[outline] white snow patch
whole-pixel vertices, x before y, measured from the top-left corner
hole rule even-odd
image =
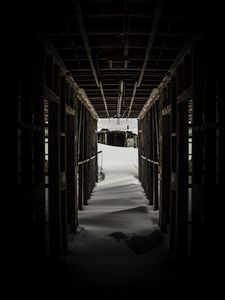
[[[105,174],[105,179],[97,184],[93,192],[92,196],[84,210],[79,212],[79,232],[71,236],[69,247],[71,255],[67,259],[68,264],[78,271],[80,280],[88,283],[96,288],[104,286],[107,288],[111,286],[124,288],[124,286],[141,285],[152,277],[156,282],[160,272],[160,268],[164,270],[164,265],[168,260],[168,253],[165,246],[165,240],[161,241],[162,236],[158,229],[158,211],[155,211],[149,206],[142,187],[138,179],[137,167],[138,165],[138,150],[133,148],[122,148],[99,144],[97,149],[103,151],[103,171]],[[150,249],[149,246],[149,235],[156,233],[156,240],[150,240]],[[161,242],[156,242],[159,237]],[[149,276],[149,269],[151,269],[151,273]],[[69,281],[65,283],[69,285]]]

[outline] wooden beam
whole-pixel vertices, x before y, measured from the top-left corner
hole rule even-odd
[[[47,51],[48,52],[53,56],[54,62],[58,64],[59,65],[61,74],[63,75],[73,88],[78,94],[78,99],[82,101],[84,103],[88,110],[90,110],[90,111],[94,118],[98,118],[98,116],[95,110],[92,105],[87,96],[84,92],[82,88],[81,90],[78,85],[75,81],[71,74],[69,72],[64,63],[61,59],[57,51],[48,39],[44,38],[43,36],[37,35],[35,36],[44,43]],[[53,86],[49,86],[50,90],[52,87]],[[56,99],[54,96],[53,99]]]
[[[138,81],[137,87],[140,87],[145,71],[150,55],[155,37],[158,26],[159,21],[162,8],[164,0],[159,0],[158,2],[157,0],[157,5],[155,13],[153,19],[151,30],[149,37],[144,60],[142,68]]]
[[[150,95],[150,96],[146,102],[138,116],[138,120],[139,119],[145,118],[144,117],[146,113],[155,101],[158,100],[159,96],[159,90],[157,89],[153,89]]]
[[[102,97],[105,108],[106,113],[108,118],[109,118],[109,114],[107,105],[105,97],[103,88],[102,83],[103,82],[98,83],[100,84],[100,90]]]
[[[127,118],[129,118],[132,108],[134,99],[135,97],[136,92],[138,83],[139,82],[135,81],[134,86],[134,87],[131,99],[128,113]]]
[[[84,45],[87,55],[90,65],[92,71],[97,87],[101,87],[99,85],[99,82],[97,74],[92,57],[91,53],[91,49],[89,44],[88,37],[84,22],[81,9],[80,6],[79,0],[73,0],[73,4],[76,12],[79,25],[83,41]]]
[[[120,82],[119,89],[119,93],[117,105],[117,118],[120,118],[121,110],[121,106],[122,100],[124,89],[124,82],[122,79]]]

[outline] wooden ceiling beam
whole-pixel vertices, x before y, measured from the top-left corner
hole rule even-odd
[[[137,87],[140,87],[142,81],[147,65],[150,55],[153,45],[154,40],[156,35],[157,30],[160,17],[163,4],[164,0],[161,0],[157,1],[157,4],[155,12],[151,29],[149,37],[147,46],[144,60],[140,75],[138,80]]]

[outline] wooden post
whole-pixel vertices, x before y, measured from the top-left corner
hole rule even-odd
[[[177,97],[176,80],[176,76],[171,77],[171,117],[170,122],[171,120],[170,126],[171,130],[170,141],[170,168],[171,172],[170,175],[170,212],[169,210],[170,218],[170,231],[169,246],[171,255],[174,256],[175,246],[175,239],[176,207],[176,142],[177,138],[176,129],[177,118],[176,116],[177,112],[177,108],[176,101]]]
[[[178,104],[177,123],[177,153],[176,188],[176,248],[175,250],[176,254],[176,258],[181,259],[185,258],[187,254],[187,241],[188,219],[188,103],[186,100],[185,102]]]
[[[156,109],[156,103],[154,103],[152,107],[152,111],[153,119],[152,117],[153,123],[153,161],[156,162],[158,162],[158,148],[157,137],[158,131],[157,133],[158,127],[158,123]],[[153,167],[153,197],[154,209],[157,210],[158,210],[159,206],[158,197],[158,164],[157,166],[154,162]]]
[[[59,104],[56,100],[56,102],[50,101],[49,104],[49,224],[50,246],[50,253],[54,256],[61,256],[60,226],[59,222],[60,222],[59,216],[61,195],[60,190],[60,129],[60,125]]]
[[[80,103],[80,108],[79,113],[80,111],[79,120],[79,136],[78,141],[79,153],[78,160],[79,162],[83,161],[84,157],[83,148],[83,143],[84,135],[83,137],[84,117],[84,108],[82,103]],[[83,208],[83,164],[79,164],[79,187],[78,194],[79,192],[78,201],[78,207],[81,211]]]
[[[142,174],[142,157],[141,159],[142,151],[142,125],[141,127],[142,120],[138,120],[138,138],[139,142],[138,153],[138,163],[139,179],[141,182]]]
[[[89,158],[89,136],[90,128],[88,112],[85,107],[84,111],[83,130],[83,159],[85,160]],[[83,183],[83,203],[84,205],[88,205],[88,193],[89,177],[88,168],[89,162],[85,162],[83,165],[83,174],[84,178]]]
[[[76,105],[77,99],[75,93],[73,96],[73,101],[71,105],[67,104],[66,117],[66,159],[67,163],[66,166],[67,188],[67,205],[68,217],[67,222],[70,226],[69,231],[74,233],[78,225],[77,206],[77,186],[76,177],[77,163],[76,132],[76,126],[77,112]]]
[[[33,128],[33,197],[33,203],[34,241],[34,245],[35,251],[38,256],[43,256],[45,252],[45,194],[44,157],[45,159],[44,142],[44,45],[39,41],[33,38],[33,64],[32,68],[33,78],[32,94],[33,108],[33,120],[34,124]]]
[[[160,147],[161,145],[161,149],[160,170],[161,168],[160,177],[161,180],[160,185],[160,208],[159,213],[160,211],[159,221],[160,227],[162,231],[167,231],[167,225],[170,224],[169,216],[170,208],[170,177],[171,169],[170,160],[171,152],[170,154],[171,146],[171,129],[170,122],[171,115],[170,117],[171,111],[171,83],[169,83],[168,91],[168,103],[164,103],[163,94],[160,99],[160,109],[161,115],[160,126],[161,138],[162,136]]]
[[[17,155],[17,174],[19,209],[17,212],[20,215],[22,222],[21,228],[18,222],[18,229],[21,233],[21,242],[24,246],[23,250],[28,253],[26,259],[32,257],[33,255],[37,258],[45,254],[44,224],[44,121],[44,114],[43,79],[44,51],[42,44],[32,37],[28,35],[21,50],[19,59],[23,62],[23,66],[20,66],[21,72],[18,72],[17,83],[18,83],[17,96],[17,130]]]
[[[145,123],[146,141],[146,146],[145,144],[146,152],[146,157],[149,158],[150,156],[150,129],[149,131],[150,125],[150,111],[148,111],[145,117],[146,121]],[[147,171],[146,178],[146,195],[148,200],[150,200],[150,177],[151,179],[150,174],[151,176],[150,172],[151,164],[148,162],[146,162]]]
[[[186,65],[183,63],[178,66],[176,82],[177,97],[176,102],[177,111],[176,124],[176,199],[175,222],[175,247],[174,252],[176,260],[186,260],[188,255],[189,220],[188,211],[189,207],[188,192],[188,181],[189,177],[188,158],[188,150],[189,128],[189,104],[192,98],[192,92],[189,88],[184,90],[187,85],[189,87],[190,82],[186,83],[185,79],[189,78],[190,68],[189,64],[187,71],[185,68]]]
[[[149,170],[150,175],[149,186],[149,203],[150,205],[154,205],[154,191],[153,176],[153,172],[154,168],[152,163],[150,163]],[[153,123],[153,117],[152,110],[149,111],[150,115],[150,120],[149,129],[150,133],[149,148],[149,159],[154,160],[153,155],[153,135],[154,133],[152,125]]]
[[[197,259],[201,256],[203,245],[203,222],[202,199],[204,199],[203,184],[203,148],[204,142],[203,135],[203,131],[199,130],[203,123],[202,100],[202,94],[204,87],[202,77],[204,73],[204,62],[202,59],[202,53],[203,47],[200,41],[194,44],[192,58],[193,56],[193,126],[192,141],[193,145],[192,156],[192,252],[193,258]]]
[[[194,67],[193,76],[193,177],[192,202],[193,212],[192,233],[193,257],[198,260],[208,259],[208,255],[215,254],[215,245],[220,235],[218,233],[220,228],[219,221],[221,218],[219,205],[215,203],[215,199],[219,199],[219,185],[218,166],[221,162],[219,156],[219,145],[223,130],[219,125],[221,122],[219,118],[223,119],[218,108],[220,101],[220,92],[218,88],[218,77],[215,76],[219,66],[218,62],[210,48],[208,48],[209,39],[205,37],[194,45],[193,52],[193,63]],[[221,151],[221,157],[223,160],[223,155]],[[220,65],[222,65],[222,59]]]

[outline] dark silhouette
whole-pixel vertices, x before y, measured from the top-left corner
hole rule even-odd
[[[110,236],[116,239],[117,243],[119,243],[121,239],[125,242],[130,249],[136,254],[143,254],[150,251],[161,243],[163,239],[163,237],[160,231],[156,230],[150,234],[146,236],[134,236],[129,239],[123,232],[113,232],[113,233],[108,236]]]

